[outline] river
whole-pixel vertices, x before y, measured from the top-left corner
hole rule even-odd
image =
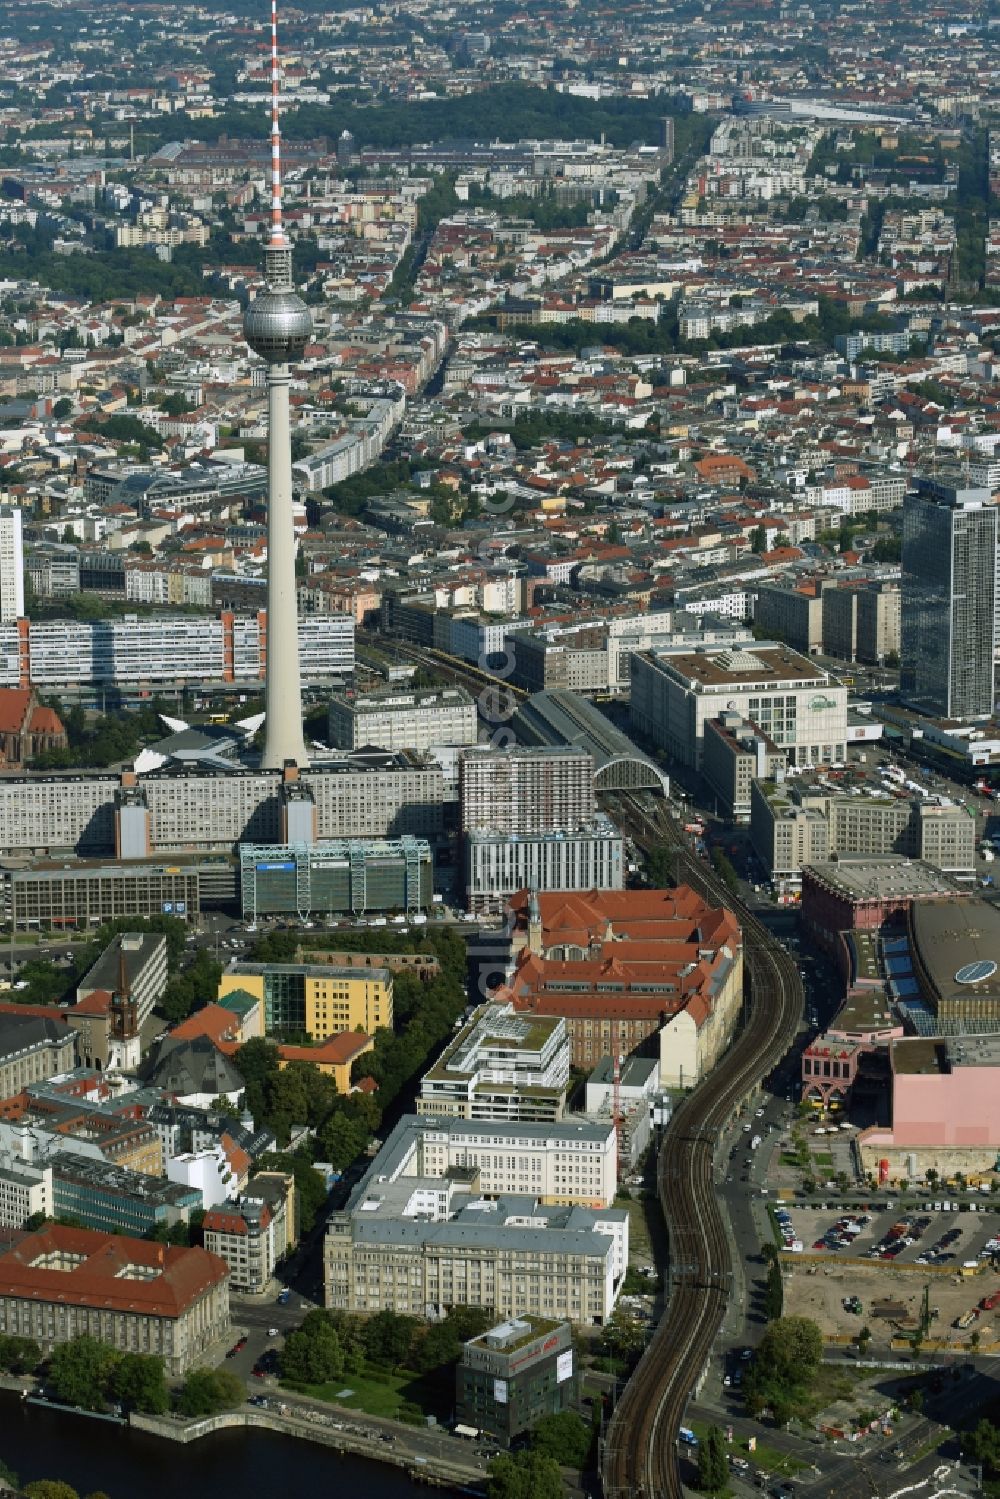
[[[215,1433],[193,1444],[181,1445],[82,1416],[51,1412],[24,1404],[17,1396],[0,1391],[0,1456],[24,1484],[39,1478],[63,1479],[82,1495],[102,1489],[113,1499],[228,1499],[266,1494],[292,1499],[299,1494],[327,1495],[333,1491],[364,1494],[365,1499],[412,1499],[434,1493],[395,1468],[336,1453],[333,1449],[262,1430],[232,1430]]]

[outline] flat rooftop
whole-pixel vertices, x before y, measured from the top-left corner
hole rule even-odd
[[[334,693],[330,700],[338,709],[358,715],[392,712],[405,712],[417,709],[432,711],[445,707],[470,706],[474,703],[471,695],[463,687],[420,689],[405,692],[383,691],[356,697],[345,693]]]
[[[708,648],[692,651],[654,650],[651,654],[657,663],[686,679],[694,688],[705,687],[769,685],[784,682],[800,685],[814,684],[833,687],[828,673],[807,658],[779,643],[765,642],[754,645],[752,649],[728,648]]]
[[[491,1004],[482,1007],[466,1026],[460,1030],[439,1059],[425,1074],[425,1078],[447,1078],[454,1075],[471,1074],[490,1064],[483,1060],[499,1050],[509,1055],[516,1054],[527,1056],[541,1051],[562,1023],[559,1019],[516,1014],[511,1007]]]
[[[480,1335],[469,1340],[467,1346],[483,1347],[492,1352],[510,1354],[538,1339],[549,1335],[567,1324],[557,1321],[526,1316],[520,1316],[499,1324]]]
[[[1000,1067],[1000,1034],[969,1034],[956,1037],[949,1037],[944,1043],[948,1066],[952,1069],[963,1067]]]
[[[897,855],[818,862],[804,867],[803,876],[807,872],[830,889],[854,900],[874,900],[905,897],[951,896],[960,892],[955,881],[934,866],[921,861],[901,859]]]
[[[874,933],[861,929],[857,929],[843,934],[852,958],[852,985],[881,985],[884,976],[880,962]]]
[[[892,1065],[895,1073],[910,1075],[937,1075],[945,1071],[945,1042],[935,1038],[904,1038],[895,1042],[892,1047]]]

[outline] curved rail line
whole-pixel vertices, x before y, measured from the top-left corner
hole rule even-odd
[[[804,998],[798,971],[788,954],[743,904],[732,897],[711,869],[685,849],[675,821],[663,811],[652,811],[633,796],[618,797],[614,814],[638,844],[667,843],[676,849],[676,881],[691,885],[699,894],[738,912],[743,927],[746,992],[745,1023],[714,1070],[677,1108],[666,1131],[657,1164],[658,1190],[670,1243],[670,1288],[665,1312],[615,1408],[604,1443],[601,1468],[605,1499],[682,1499],[683,1492],[675,1445],[686,1405],[710,1353],[731,1295],[732,1267],[729,1246],[713,1179],[713,1152],[720,1133],[740,1105],[784,1055],[794,1040]]]

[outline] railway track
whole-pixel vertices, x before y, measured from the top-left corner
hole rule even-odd
[[[681,1499],[683,1492],[675,1446],[688,1399],[704,1367],[725,1314],[732,1283],[731,1254],[713,1180],[713,1153],[718,1137],[741,1104],[784,1055],[794,1039],[804,999],[796,965],[761,924],[684,845],[676,824],[663,807],[621,794],[608,809],[640,847],[668,843],[676,852],[676,882],[689,884],[704,897],[736,911],[743,926],[746,991],[745,1023],[714,1070],[678,1107],[666,1131],[657,1164],[658,1191],[668,1231],[670,1254],[669,1288],[666,1309],[611,1418],[603,1448],[601,1468],[605,1499]]]
[[[494,671],[490,671],[464,659],[428,646],[421,646],[408,641],[371,635],[364,637],[359,634],[359,645],[366,644],[383,652],[391,651],[397,656],[465,687],[476,697],[490,696],[484,700],[485,716],[489,720],[511,716],[518,703],[526,700],[530,695],[527,691],[506,681]]]

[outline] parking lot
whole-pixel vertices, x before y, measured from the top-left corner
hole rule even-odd
[[[933,1203],[904,1209],[873,1206],[871,1211],[844,1208],[831,1204],[821,1208],[776,1204],[775,1210],[790,1233],[789,1244],[802,1244],[802,1252],[831,1258],[863,1258],[900,1265],[932,1266],[956,1270],[972,1261],[989,1264],[995,1254],[990,1241],[1000,1244],[1000,1212],[995,1211],[991,1203],[982,1211],[970,1212],[968,1208],[979,1204],[966,1204],[966,1211],[935,1211]]]
[[[785,1315],[805,1315],[817,1321],[827,1340],[847,1341],[867,1327],[873,1356],[888,1352],[892,1339],[919,1332],[926,1343],[965,1352],[994,1345],[1000,1333],[1000,1216],[992,1210],[980,1213],[935,1211],[932,1205],[899,1211],[777,1207],[776,1215],[787,1253],[783,1258]],[[925,1287],[930,1321],[922,1327]]]

